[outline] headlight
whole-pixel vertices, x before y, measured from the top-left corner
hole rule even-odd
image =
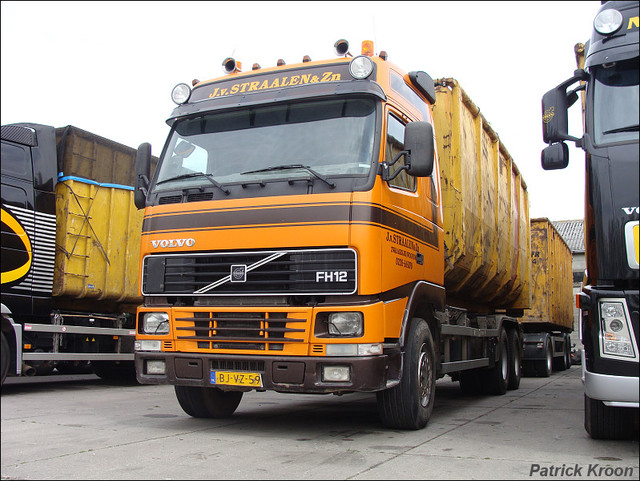
[[[370,57],[364,56],[357,56],[350,62],[349,67],[350,72],[353,78],[358,79],[365,79],[372,73],[374,64]]]
[[[171,96],[173,101],[177,104],[180,105],[188,101],[190,97],[191,89],[188,85],[184,83],[180,83],[173,88]]]
[[[328,319],[328,326],[329,334],[333,336],[350,337],[359,337],[363,335],[363,315],[359,312],[338,312],[329,314]]]
[[[169,315],[164,312],[148,312],[143,315],[142,329],[144,334],[165,334],[169,333]]]
[[[601,334],[600,339],[601,355],[604,357],[620,357],[636,359],[637,346],[635,346],[635,340],[629,320],[628,311],[624,299],[607,299],[602,301],[600,305],[601,325]]]
[[[594,27],[597,32],[603,35],[608,35],[614,33],[621,27],[623,20],[622,15],[618,10],[608,9],[599,13],[594,20]]]

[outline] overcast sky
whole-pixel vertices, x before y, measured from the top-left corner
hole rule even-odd
[[[176,83],[220,77],[222,60],[230,55],[242,62],[245,71],[256,61],[263,67],[274,66],[280,57],[293,64],[307,54],[314,60],[334,58],[333,43],[342,37],[350,41],[352,52],[359,53],[362,40],[374,40],[375,53],[385,49],[390,60],[406,71],[424,70],[434,78],[455,77],[488,120],[516,162],[529,188],[530,216],[561,220],[584,218],[584,153],[570,145],[571,160],[567,170],[545,172],[540,165],[540,152],[543,147],[541,128],[541,95],[572,75],[575,69],[574,44],[588,40],[593,20],[600,6],[600,1],[506,2],[400,2],[265,2],[25,2],[1,1],[1,123],[31,122],[60,126],[73,125],[135,148],[142,142],[151,142],[154,155],[159,155],[169,130],[165,122],[174,107],[169,94]],[[577,103],[570,118],[570,133],[580,137],[581,122]]]

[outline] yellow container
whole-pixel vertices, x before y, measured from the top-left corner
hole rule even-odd
[[[448,303],[481,310],[504,309],[523,309],[530,306],[530,257],[528,195],[526,185],[514,161],[478,108],[454,79],[441,79],[436,81],[436,102],[433,110],[441,177],[445,240],[445,283]]]
[[[65,176],[74,176],[102,183],[118,184],[133,187],[135,179],[135,163],[137,151],[135,149],[111,140],[83,130],[77,127],[69,125],[65,127],[56,128],[56,140],[58,151],[58,172]],[[155,169],[158,161],[158,157],[153,157],[151,164],[151,174]]]
[[[521,320],[524,329],[531,332],[545,328],[553,328],[567,332],[572,331],[574,318],[573,309],[573,290],[572,255],[568,246],[550,221],[546,218],[531,219],[532,290],[532,304],[530,309],[525,311],[525,315]]]
[[[77,299],[94,299],[98,301],[112,301],[118,303],[140,303],[141,299],[138,286],[140,240],[143,212],[137,210],[133,200],[134,194],[132,189],[111,187],[86,180],[70,179],[57,183],[56,188],[56,212],[57,228],[53,295]]]

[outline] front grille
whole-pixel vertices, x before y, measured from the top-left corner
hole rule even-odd
[[[306,337],[305,318],[289,318],[285,312],[195,312],[190,316],[184,316],[176,317],[177,341],[185,340],[196,341],[199,349],[232,349],[255,350],[282,350],[284,343],[303,343]]]
[[[185,254],[154,255],[145,257],[143,264],[142,290],[144,295],[307,295],[352,294],[356,292],[356,253],[351,249],[321,249],[290,251],[267,251],[207,254],[203,253]]]

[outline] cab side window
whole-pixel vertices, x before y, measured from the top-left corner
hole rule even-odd
[[[11,144],[3,141],[1,145],[1,167],[2,173],[12,176],[24,179],[31,180],[31,165],[29,152],[28,148],[21,146]]]
[[[404,150],[404,138],[405,124],[392,114],[388,114],[385,161],[390,164],[394,159],[398,153]],[[403,190],[416,191],[416,178],[408,174],[405,169],[388,183],[389,185]],[[389,173],[391,176],[401,167],[405,165],[405,158],[403,155],[394,165],[390,166]]]

